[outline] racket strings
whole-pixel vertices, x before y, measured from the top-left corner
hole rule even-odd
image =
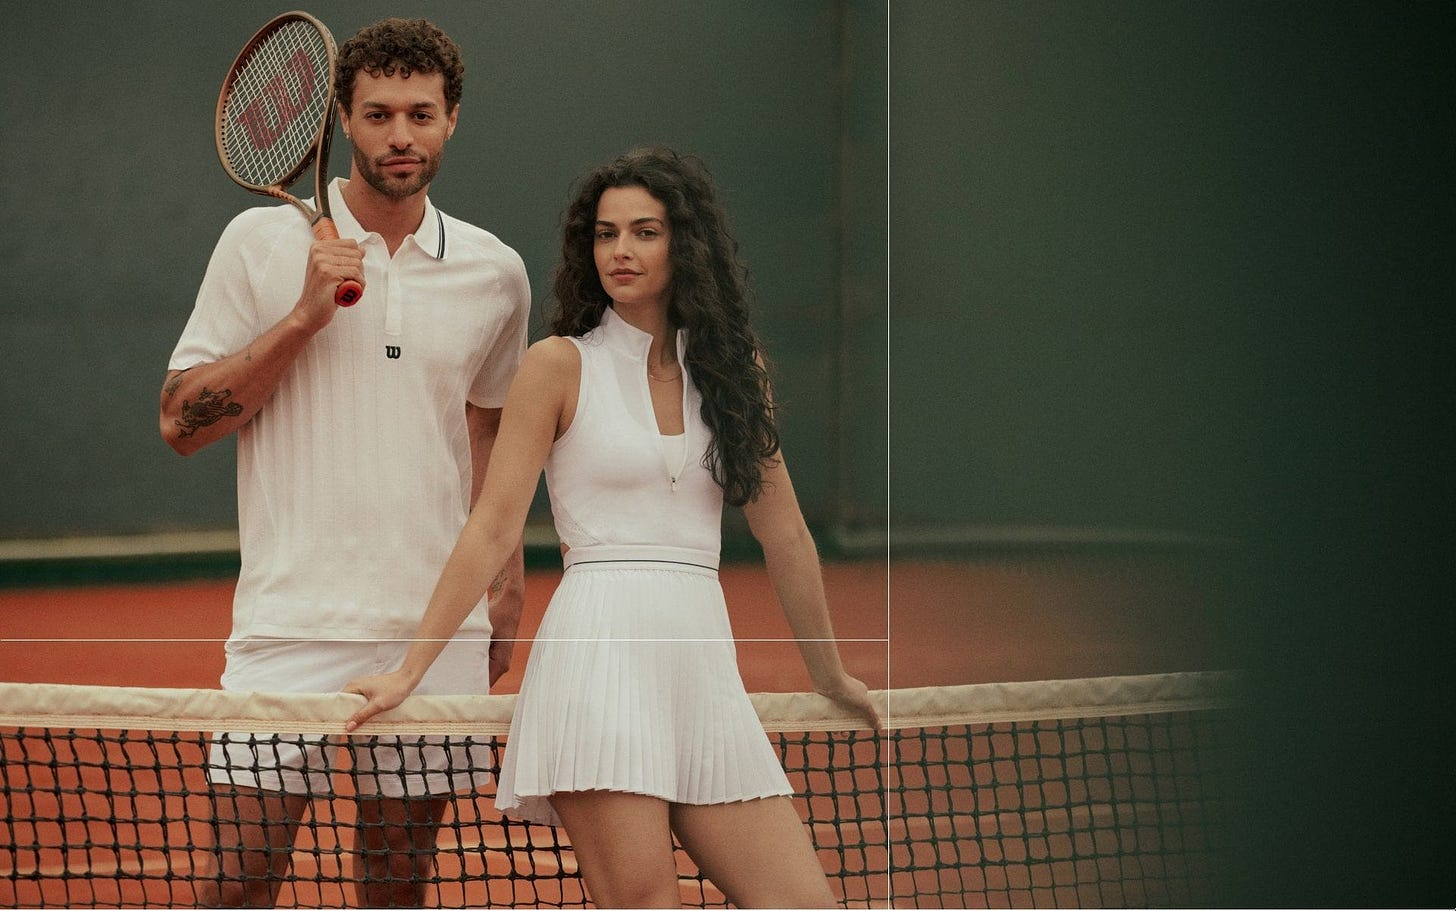
[[[303,170],[315,147],[321,125],[332,112],[328,110],[332,76],[330,51],[326,37],[308,21],[288,21],[262,39],[236,68],[218,123],[220,146],[231,169],[239,179],[258,188],[289,183]]]

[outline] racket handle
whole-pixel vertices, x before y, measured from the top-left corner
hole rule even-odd
[[[353,280],[346,280],[338,285],[335,292],[335,301],[338,306],[343,307],[351,306],[359,300],[363,292],[362,284]],[[339,235],[333,221],[328,218],[321,217],[313,223],[312,228],[315,238],[319,240],[327,240],[338,239]]]

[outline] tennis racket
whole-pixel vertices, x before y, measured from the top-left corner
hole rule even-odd
[[[301,11],[281,14],[264,25],[245,45],[230,68],[219,95],[216,118],[216,143],[221,162],[228,175],[244,189],[290,203],[308,218],[315,238],[322,240],[339,238],[330,214],[327,180],[327,168],[334,116],[333,76],[336,48],[332,35],[319,20]],[[314,196],[317,210],[287,191],[312,161],[316,162]],[[363,287],[350,279],[339,284],[334,296],[338,306],[351,306],[362,296]]]

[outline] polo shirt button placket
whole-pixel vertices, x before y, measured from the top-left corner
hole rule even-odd
[[[395,264],[392,258],[385,269],[385,296],[386,300],[385,319],[385,334],[391,336],[398,336],[402,334],[402,304],[395,279]]]

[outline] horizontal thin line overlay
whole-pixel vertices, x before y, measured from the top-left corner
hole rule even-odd
[[[0,725],[133,730],[222,730],[265,733],[343,734],[345,721],[363,703],[363,697],[347,693],[279,694],[186,689],[0,683]],[[1241,679],[1235,671],[1210,671],[1133,676],[873,690],[870,697],[889,729],[916,728],[996,722],[1101,717],[1230,708],[1237,704]],[[360,728],[355,734],[508,734],[516,699],[514,693],[490,696],[414,696]],[[865,729],[867,724],[826,697],[811,693],[755,693],[750,696],[766,730],[794,732]]]
[[[240,549],[240,537],[236,528],[212,530],[108,535],[79,535],[44,538],[21,538],[0,540],[0,562],[57,559],[108,559],[146,557],[162,557],[195,554],[236,554]],[[559,542],[550,523],[527,523],[523,533],[526,547],[549,548],[558,546]]]
[[[912,552],[943,547],[965,548],[1019,546],[1091,546],[1224,547],[1238,542],[1227,538],[1159,528],[1000,524],[1002,525],[945,524],[872,527],[836,526],[823,531],[821,547],[850,556],[878,556],[889,560],[892,550]],[[236,528],[201,531],[0,539],[0,565],[8,561],[156,557],[204,554],[237,554],[240,544]],[[532,522],[526,524],[522,535],[527,548],[550,550],[559,548],[560,540],[549,522]]]
[[[756,638],[742,637],[710,637],[647,638],[627,637],[605,639],[597,637],[552,637],[508,638],[463,636],[444,639],[415,639],[411,637],[360,638],[354,637],[268,638],[269,642],[345,642],[368,643],[428,641],[510,642],[515,643],[550,642],[627,642],[650,643],[693,642],[782,643],[815,642],[889,644],[890,638],[835,638],[801,639],[790,637]],[[213,643],[226,643],[229,638],[172,638],[104,637],[16,638],[0,638],[0,643]]]

